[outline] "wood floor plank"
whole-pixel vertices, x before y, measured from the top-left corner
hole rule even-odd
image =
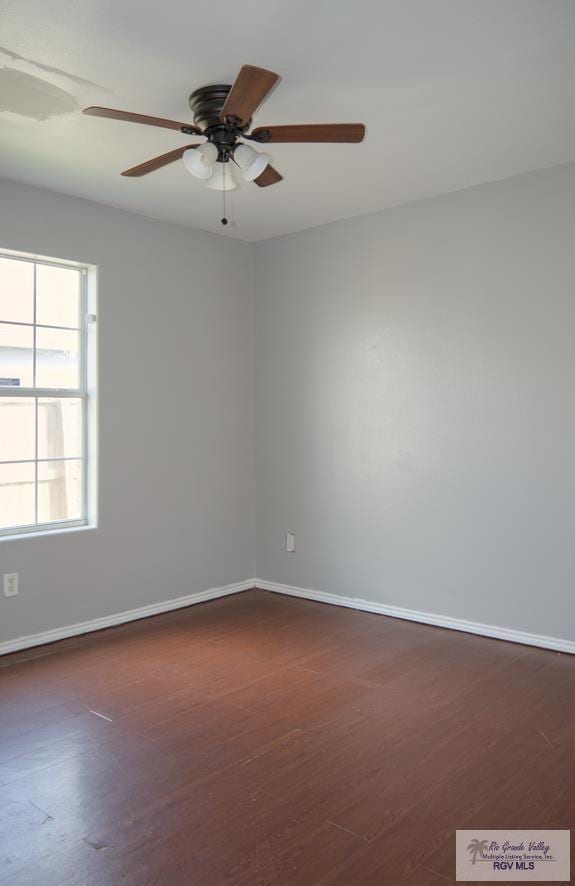
[[[469,827],[573,827],[575,812],[575,658],[255,590],[6,657],[0,661],[0,880],[12,886],[196,886],[320,886],[397,884],[435,886],[454,881],[454,830]]]

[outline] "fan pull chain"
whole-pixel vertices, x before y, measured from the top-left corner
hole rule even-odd
[[[225,176],[226,166],[226,162],[223,162],[223,167],[222,171],[223,179],[222,177],[223,185],[223,216],[221,220],[221,224],[225,226],[228,222],[226,215],[226,185]]]

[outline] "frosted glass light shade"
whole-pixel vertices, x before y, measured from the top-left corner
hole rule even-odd
[[[261,174],[270,162],[270,158],[268,154],[264,153],[259,153],[246,144],[242,143],[235,148],[234,155],[235,160],[242,170],[245,181],[252,181]]]
[[[237,189],[237,184],[233,178],[232,167],[230,162],[223,163],[219,162],[215,164],[212,175],[206,183],[207,188],[220,191],[229,191]],[[225,168],[225,177],[224,174],[224,166]],[[225,178],[225,187],[224,185]]]
[[[198,148],[190,148],[183,153],[182,158],[187,170],[198,178],[206,180],[210,178],[213,172],[213,168],[218,156],[218,149],[213,143],[208,142]]]

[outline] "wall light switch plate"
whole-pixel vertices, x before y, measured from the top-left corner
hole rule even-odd
[[[14,596],[18,594],[18,573],[5,573],[4,576],[4,596],[9,597]]]
[[[286,532],[286,551],[291,553],[295,552],[295,533],[291,532]]]

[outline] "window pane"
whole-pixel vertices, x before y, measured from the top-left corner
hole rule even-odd
[[[34,524],[35,518],[35,468],[34,464],[1,464],[0,469],[0,528],[6,528]]]
[[[80,287],[80,272],[74,269],[44,265],[37,265],[36,290],[36,322],[40,324],[79,327]]]
[[[82,400],[74,398],[40,398],[38,405],[38,434],[39,458],[64,458],[79,457],[82,453]]]
[[[35,402],[33,398],[0,398],[0,461],[7,461],[31,459],[35,459]]]
[[[33,263],[4,258],[0,258],[0,321],[32,323],[33,319],[34,267]]]
[[[9,386],[32,387],[33,383],[33,328],[6,324],[0,324],[0,386]]]
[[[82,461],[77,459],[72,461],[40,462],[38,466],[38,519],[40,523],[55,522],[82,518]]]
[[[41,387],[47,387],[63,389],[73,389],[79,387],[79,356],[78,351],[79,333],[70,331],[38,328],[36,332],[36,386]]]

